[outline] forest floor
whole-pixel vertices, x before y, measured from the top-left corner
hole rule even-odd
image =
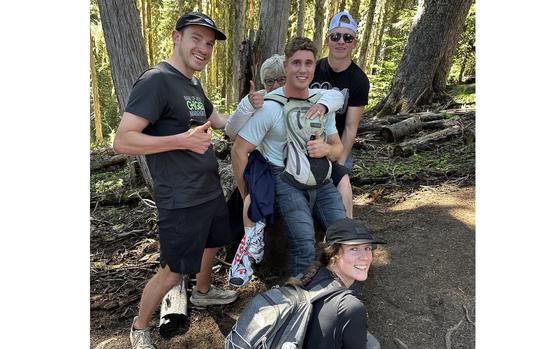
[[[354,216],[388,243],[375,251],[375,264],[368,279],[358,285],[357,293],[367,308],[369,316],[368,327],[384,348],[406,349],[475,348],[475,145],[458,136],[406,158],[395,158],[388,155],[391,145],[370,134],[361,134],[354,152],[355,165],[352,177],[354,193]],[[141,193],[143,189],[127,183],[128,171],[126,167],[116,165],[103,171],[92,171],[90,263],[90,344],[91,348],[130,348],[128,335],[132,318],[136,315],[143,286],[158,266],[158,243],[155,209],[138,200],[114,200],[132,188]],[[189,323],[181,333],[169,339],[163,338],[158,331],[159,311],[153,317],[151,334],[157,348],[223,348],[224,339],[241,311],[253,296],[274,284],[282,282],[282,277],[264,269],[256,270],[258,278],[239,290],[239,298],[234,304],[202,310],[189,307]],[[217,262],[214,284],[225,287],[227,274],[226,265]]]

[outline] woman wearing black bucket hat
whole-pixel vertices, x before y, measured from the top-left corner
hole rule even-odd
[[[326,244],[315,263],[306,272],[301,279],[291,278],[288,283],[297,284],[309,289],[318,284],[338,283],[342,286],[350,288],[355,281],[363,281],[367,279],[369,269],[373,260],[373,252],[377,244],[385,244],[385,242],[375,240],[365,227],[360,223],[348,218],[344,218],[330,225],[326,232]],[[305,335],[304,348],[326,348],[379,349],[380,345],[376,338],[367,331],[367,312],[363,303],[352,293],[344,292],[320,298],[314,302],[312,315]]]

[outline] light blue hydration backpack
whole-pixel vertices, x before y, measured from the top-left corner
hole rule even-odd
[[[330,179],[332,168],[332,164],[326,157],[320,158],[315,158],[309,157],[307,150],[307,142],[315,137],[317,131],[326,142],[325,127],[325,120],[317,118],[313,119],[306,119],[304,116],[308,109],[320,99],[321,94],[315,94],[306,99],[289,98],[282,95],[274,94],[267,94],[264,99],[274,101],[283,106],[283,110],[287,136],[287,146],[284,152],[285,165],[285,169],[282,175],[288,182],[297,187],[303,189],[310,189],[315,188],[325,183]]]

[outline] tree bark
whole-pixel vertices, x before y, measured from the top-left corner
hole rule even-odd
[[[244,0],[234,1],[234,19],[233,52],[233,69],[234,95],[238,102],[243,96],[239,94],[243,88],[241,82],[243,77],[242,74],[242,66],[241,55],[243,51],[242,40],[244,29],[244,20],[246,5],[246,1]]]
[[[393,148],[393,156],[407,157],[413,154],[418,150],[427,148],[431,146],[436,142],[445,140],[452,136],[457,135],[461,133],[461,127],[458,125],[453,125],[455,126],[431,133],[421,137],[412,139],[408,141],[400,143]]]
[[[148,46],[148,50],[149,66],[154,65],[153,40],[152,16],[152,7],[151,0],[145,0],[147,9],[146,13],[147,21],[147,31],[148,36],[147,38]]]
[[[109,158],[90,162],[90,170],[92,171],[100,169],[106,167],[126,162],[128,158],[128,155],[122,154],[117,154]]]
[[[253,79],[255,75],[253,67],[253,49],[252,45],[254,34],[255,33],[251,30],[249,34],[249,38],[241,43],[240,54],[240,78],[238,81],[238,89],[239,93],[237,98],[239,100],[248,93],[250,86],[249,81]]]
[[[94,119],[95,138],[97,144],[101,144],[103,141],[102,120],[102,116],[100,108],[99,88],[98,85],[95,61],[93,53],[94,42],[93,38],[90,32],[90,69],[91,73],[92,87]]]
[[[298,3],[298,16],[296,34],[297,37],[301,37],[303,33],[303,24],[305,9],[305,0],[299,0]]]
[[[388,22],[389,12],[390,11],[389,6],[390,2],[387,0],[383,9],[380,13],[378,25],[380,26],[379,34],[377,40],[378,44],[376,48],[373,61],[374,61],[376,65],[379,60],[383,61],[385,56],[385,48],[386,44],[383,40],[383,38],[388,26],[391,26],[392,23]]]
[[[349,12],[352,17],[356,20],[359,18],[359,9],[361,1],[362,0],[352,0],[351,6],[348,12]]]
[[[159,330],[161,335],[165,337],[170,337],[183,327],[186,325],[187,319],[187,281],[182,279],[179,283],[169,290],[162,300],[160,310],[160,321]]]
[[[262,0],[260,6],[260,16],[259,27],[254,46],[255,61],[253,62],[256,74],[254,83],[260,85],[260,67],[263,61],[275,54],[283,54],[284,49],[287,37],[288,21],[290,6],[290,0]]]
[[[136,80],[148,67],[145,47],[141,29],[140,16],[134,0],[99,0],[99,5],[100,15],[110,63],[112,78],[118,101],[120,110],[122,115],[129,95],[133,85]],[[154,185],[144,156],[138,156],[138,159],[142,173],[150,194],[154,197],[153,189]]]
[[[314,29],[313,42],[317,49],[317,52],[322,52],[322,44],[324,40],[323,26],[324,20],[324,0],[314,0],[315,8]]]
[[[366,70],[365,63],[366,65],[367,52],[370,47],[369,43],[371,36],[372,31],[373,33],[373,20],[377,3],[377,0],[370,0],[368,7],[365,27],[364,28],[364,33],[360,48],[359,55],[359,66],[364,70]]]
[[[423,123],[424,127],[429,127],[433,124],[433,128],[438,128],[432,122],[436,120],[440,120],[450,115],[456,117],[458,117],[462,120],[469,118],[474,118],[475,114],[474,109],[449,109],[442,112],[425,112],[405,114],[394,115],[379,119],[373,118],[374,114],[371,110],[366,111],[363,116],[357,131],[357,134],[361,134],[374,131],[375,132],[380,131],[385,127],[401,122],[409,118],[416,117]]]
[[[434,129],[438,129],[447,128],[458,124],[458,121],[454,120],[444,119],[423,122],[420,117],[417,115],[391,125],[381,127],[381,136],[385,141],[390,142],[398,141],[409,135],[421,131],[419,130]]]
[[[419,106],[430,103],[435,99],[439,97],[450,69],[452,53],[455,48],[472,0],[420,0],[416,17],[400,62],[392,82],[390,90],[383,100],[374,107],[378,117],[403,112],[409,112]]]

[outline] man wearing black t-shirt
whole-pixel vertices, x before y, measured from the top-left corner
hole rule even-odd
[[[352,60],[352,52],[357,44],[356,34],[358,25],[348,12],[342,11],[335,15],[330,22],[327,37],[327,43],[329,50],[328,57],[318,60],[315,71],[313,81],[309,88],[335,89],[339,90],[347,96],[346,108],[341,112],[336,114],[336,126],[344,148],[342,154],[337,162],[340,166],[334,166],[332,179],[342,197],[348,218],[352,218],[352,190],[348,174],[352,167],[352,149],[360,120],[365,106],[368,102],[369,81],[365,73]]]
[[[201,306],[232,303],[237,297],[235,291],[219,289],[210,284],[212,262],[218,248],[230,242],[229,217],[218,173],[218,165],[211,146],[211,135],[209,127],[224,128],[227,119],[217,113],[193,74],[203,69],[211,58],[215,40],[226,40],[225,36],[208,16],[191,12],[179,18],[172,36],[174,47],[171,57],[143,73],[135,83],[132,90],[114,141],[115,152],[133,155],[145,154],[150,172],[154,181],[155,199],[158,211],[158,224],[160,240],[160,268],[145,286],[140,303],[139,315],[133,319],[130,336],[132,348],[154,348],[149,333],[149,322],[152,315],[168,291],[182,280],[184,274],[196,274],[197,281],[192,293],[191,303]]]

